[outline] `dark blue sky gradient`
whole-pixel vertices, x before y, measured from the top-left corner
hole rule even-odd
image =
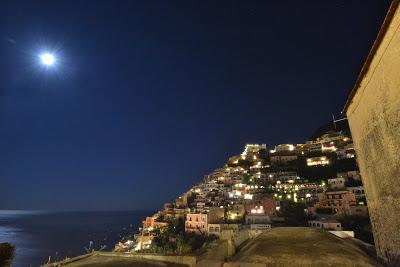
[[[331,119],[331,114],[339,113],[378,31],[390,1],[354,1],[31,1],[0,1],[0,209],[111,210],[156,208],[196,183],[207,173],[226,162],[228,156],[240,153],[246,142],[259,142],[272,146],[278,143],[303,143],[314,130]],[[38,63],[37,54],[47,49],[56,52],[58,61],[55,68],[45,70]]]

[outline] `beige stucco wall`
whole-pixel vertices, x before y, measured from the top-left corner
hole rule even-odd
[[[346,112],[350,126],[367,199],[378,255],[388,261],[400,260],[400,11],[398,7],[385,35],[374,56],[370,66],[363,79]]]

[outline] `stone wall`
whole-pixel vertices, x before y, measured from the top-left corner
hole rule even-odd
[[[213,243],[211,243],[202,254],[198,256],[196,267],[200,267],[207,266],[205,267],[221,266],[228,259],[235,255],[239,247],[243,245],[247,241],[256,237],[264,231],[257,231],[245,229],[237,232],[232,232],[228,235]],[[226,235],[230,231],[225,231]]]
[[[400,257],[400,132],[400,11],[398,7],[398,1],[394,1],[384,24],[364,67],[345,109],[354,141],[355,148],[364,186],[370,215],[374,233],[374,237],[378,255],[386,261],[392,262],[399,261]]]
[[[143,262],[150,261],[156,261],[163,262],[165,266],[169,266],[168,263],[171,263],[171,266],[177,266],[173,264],[183,265],[187,266],[192,267],[196,265],[197,260],[195,256],[171,256],[151,254],[132,254],[128,253],[108,252],[94,252],[91,253],[72,258],[57,262],[43,265],[43,267],[55,267],[64,266],[78,262],[82,262],[86,259],[93,257],[101,257],[108,258],[113,257],[117,259],[120,258],[127,258],[139,260],[143,260]],[[84,263],[81,264],[85,265]]]

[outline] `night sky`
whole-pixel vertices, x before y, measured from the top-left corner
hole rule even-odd
[[[270,147],[280,143],[302,143],[320,126],[330,121],[332,114],[339,115],[388,9],[389,1],[347,1],[74,1],[3,1],[0,7],[0,209],[105,210],[155,209],[188,189],[206,174],[225,163],[228,157],[240,153],[246,143],[265,143]],[[45,68],[39,63],[38,55],[44,51],[54,52],[57,61],[53,67]]]

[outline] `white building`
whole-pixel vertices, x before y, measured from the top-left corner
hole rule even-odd
[[[357,200],[358,199],[365,198],[365,196],[364,187],[362,186],[357,186],[353,187],[347,187],[347,190],[355,194]]]
[[[251,224],[250,227],[251,230],[270,230],[271,228],[271,224]]]
[[[328,184],[331,189],[344,189],[345,187],[345,185],[346,179],[341,177],[336,178],[328,179]]]
[[[263,206],[256,206],[252,209],[251,209],[250,213],[246,214],[245,219],[246,224],[250,225],[257,224],[270,224],[271,222],[270,216],[266,215],[264,210]]]
[[[261,150],[265,150],[267,149],[266,144],[247,144],[245,147],[245,149],[241,155],[241,159],[253,160],[257,160],[258,159],[258,155]]]
[[[361,177],[359,171],[354,170],[356,171],[352,171],[337,173],[338,178],[339,177],[342,177],[347,179],[349,178],[353,178],[355,180],[360,181],[361,179]]]
[[[337,221],[331,220],[312,220],[308,221],[308,227],[318,228],[322,229],[327,230],[341,231],[342,229],[341,223]]]
[[[208,224],[208,234],[213,234],[219,236],[221,235],[223,231],[230,231],[234,233],[236,233],[239,231],[240,225],[238,224]]]
[[[270,150],[270,153],[274,153],[285,152],[295,152],[296,150],[296,146],[292,144],[280,144],[274,147],[276,148],[274,150]]]

